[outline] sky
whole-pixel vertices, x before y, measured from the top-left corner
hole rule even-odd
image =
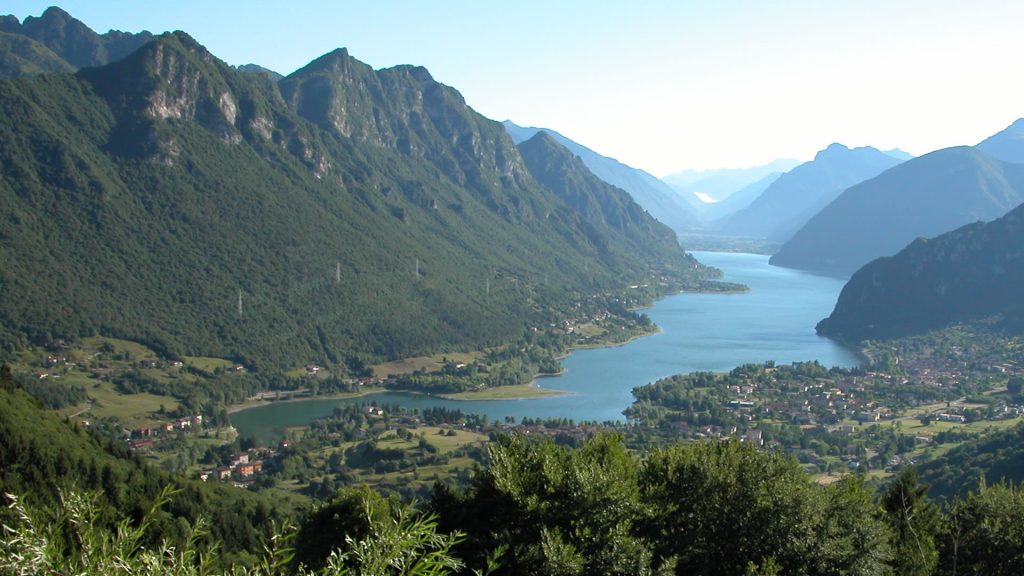
[[[658,176],[691,169],[751,167],[779,158],[808,159],[831,143],[901,149],[917,155],[948,146],[974,144],[1024,116],[1024,82],[1019,63],[1024,50],[1024,2],[984,0],[748,0],[609,2],[601,0],[434,1],[262,0],[67,0],[57,5],[98,32],[184,30],[230,65],[256,63],[286,75],[339,46],[376,69],[409,63],[426,67],[435,79],[460,91],[470,106],[488,118],[553,129],[595,151]],[[0,13],[38,17],[52,2],[4,0]]]

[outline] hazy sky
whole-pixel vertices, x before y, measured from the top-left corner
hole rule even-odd
[[[339,46],[375,68],[404,64],[425,65],[437,80],[457,88],[475,110],[493,119],[551,128],[599,152],[659,176],[689,168],[745,167],[784,157],[808,159],[831,142],[901,149],[917,154],[952,145],[976,143],[1024,115],[1024,79],[1019,61],[1024,54],[1024,2],[1013,0],[924,0],[648,1],[639,3],[564,0],[470,1],[404,1],[66,0],[58,5],[97,31],[184,30],[229,64],[256,63],[286,74]],[[37,16],[52,2],[6,0],[0,10],[18,17]]]

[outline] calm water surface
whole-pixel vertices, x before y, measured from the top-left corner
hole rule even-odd
[[[338,404],[348,402],[398,403],[410,408],[445,406],[471,413],[486,414],[490,419],[552,417],[599,421],[624,419],[622,412],[632,401],[631,388],[674,374],[701,370],[724,371],[744,363],[773,360],[779,363],[816,360],[827,366],[855,366],[857,358],[849,351],[814,333],[814,325],[829,314],[845,281],[767,265],[768,256],[748,254],[694,252],[699,261],[723,269],[726,280],[746,284],[752,290],[741,294],[679,294],[664,298],[645,311],[662,330],[659,334],[641,338],[624,346],[576,351],[562,362],[567,372],[559,377],[538,379],[539,386],[570,392],[563,396],[518,400],[474,401],[453,401],[412,394],[384,393],[353,400],[316,400],[260,406],[233,414],[231,419],[240,434],[271,442],[283,427],[307,425],[311,420],[329,415]]]

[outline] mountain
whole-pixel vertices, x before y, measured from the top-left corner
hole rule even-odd
[[[539,132],[545,132],[571,152],[580,158],[590,171],[600,179],[629,193],[633,199],[657,219],[678,232],[691,231],[703,227],[701,219],[688,204],[681,200],[671,187],[655,177],[644,171],[630,167],[611,158],[603,156],[584,146],[573,141],[553,130],[530,127],[521,127],[507,119],[503,124],[513,140],[518,144],[530,139]]]
[[[12,15],[0,16],[0,32],[22,36],[33,40],[44,46],[75,69],[99,66],[121,59],[155,38],[151,33],[144,31],[136,34],[114,31],[98,34],[60,8],[50,7],[39,17],[28,17],[22,22]]]
[[[747,168],[731,168],[700,170],[687,170],[665,176],[662,180],[668,184],[679,194],[698,205],[708,204],[710,201],[721,202],[738,191],[771,175],[784,173],[802,163],[796,159],[778,159],[764,165]]]
[[[279,73],[256,64],[245,64],[237,67],[238,70],[243,72],[263,75],[275,83],[284,78],[284,76]]]
[[[752,203],[718,223],[717,227],[722,232],[737,236],[765,238],[777,242],[785,242],[813,216],[848,187],[873,177],[899,163],[897,159],[872,147],[850,149],[840,144],[833,144],[816,154],[814,159],[797,167],[778,178]]]
[[[751,204],[773,183],[784,174],[777,172],[773,172],[761,179],[745,186],[736,191],[721,201],[709,204],[702,203],[701,213],[710,219],[714,220],[726,217],[745,208]]]
[[[1024,206],[1020,206],[1002,217],[989,223],[976,222],[931,239],[918,239],[895,255],[874,260],[856,272],[843,289],[832,314],[817,325],[818,333],[847,340],[875,339],[906,335],[1001,314],[1015,322],[1024,317],[1024,304],[1020,297],[1024,290]],[[1024,183],[1024,170],[1017,170],[1017,175]]]
[[[472,111],[457,91],[434,81],[425,69],[407,66],[376,71],[338,49],[276,83],[265,75],[241,72],[220,61],[184,33],[165,34],[120,61],[71,74],[33,76],[0,83],[0,114],[9,119],[0,126],[0,349],[6,354],[29,343],[98,333],[145,342],[165,354],[231,357],[254,368],[295,366],[313,360],[337,365],[351,358],[402,357],[436,350],[486,346],[516,338],[572,309],[581,299],[659,277],[694,286],[707,272],[667,238],[669,232],[620,198],[606,201],[633,217],[627,230],[612,228],[609,214],[584,214],[537,181],[503,126]],[[599,189],[590,196],[604,206]]]
[[[1024,118],[1021,118],[1002,131],[978,143],[975,147],[993,157],[1008,163],[1024,163]]]
[[[16,78],[21,76],[45,73],[62,73],[74,71],[73,67],[42,44],[22,35],[0,32],[0,79]]]
[[[902,161],[911,160],[914,156],[898,148],[896,148],[889,150],[885,150],[882,152],[898,160]]]
[[[875,258],[894,254],[916,238],[935,236],[975,221],[998,218],[1024,201],[1024,168],[999,161],[976,149],[968,147],[955,147],[934,152],[903,163],[875,178],[850,188],[815,216],[772,257],[770,262],[775,265],[837,275],[848,275]]]
[[[610,250],[616,248],[624,250],[624,258],[630,254],[643,255],[651,252],[635,242],[639,241],[646,242],[657,241],[663,251],[670,251],[672,246],[678,244],[675,234],[666,226],[653,219],[623,190],[607,183],[592,173],[580,158],[546,132],[538,132],[530,139],[520,143],[518,147],[531,174],[544,186],[583,215],[594,226],[600,226],[608,231],[600,235],[595,234],[592,240]],[[621,236],[618,242],[603,244],[601,238],[610,238]],[[643,231],[642,235],[631,233],[639,230]],[[650,262],[653,267],[658,262]]]

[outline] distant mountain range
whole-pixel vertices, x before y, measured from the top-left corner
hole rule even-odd
[[[746,207],[716,223],[715,230],[737,236],[763,238],[777,242],[783,242],[787,240],[820,210],[839,195],[847,187],[875,176],[901,162],[891,155],[870,147],[850,149],[840,144],[833,144],[816,154],[813,160],[802,164],[776,179],[752,202]]]
[[[763,178],[745,186],[728,195],[725,199],[712,203],[700,203],[698,208],[699,212],[712,221],[723,219],[747,207],[755,201],[777,180],[784,174],[779,172],[773,172]]]
[[[702,220],[695,210],[679,197],[671,187],[645,171],[630,167],[614,159],[601,155],[553,130],[542,128],[519,126],[508,119],[502,123],[516,144],[527,141],[539,132],[545,132],[575,155],[579,157],[592,173],[603,181],[626,191],[645,209],[653,216],[677,232],[686,232],[702,228]]]
[[[973,223],[931,239],[918,239],[892,257],[878,258],[857,271],[844,288],[831,315],[817,325],[818,332],[824,335],[853,341],[901,336],[998,315],[1018,329],[1024,327],[1024,247],[1024,206],[1020,206],[999,219],[986,223]],[[1015,172],[1019,182],[1024,182],[1024,166],[1017,166]]]
[[[423,67],[401,66],[377,71],[337,49],[279,81],[262,69],[229,67],[184,33],[162,34],[121,59],[105,64],[143,35],[95,34],[57,9],[18,25],[43,41],[80,71],[75,74],[32,75],[0,83],[0,290],[0,344],[7,352],[31,343],[98,333],[141,341],[168,355],[206,355],[232,358],[251,366],[289,367],[312,361],[339,364],[351,358],[402,357],[444,348],[481,347],[519,337],[586,298],[633,284],[668,281],[697,286],[709,272],[681,250],[672,231],[653,219],[625,194],[592,178],[548,138],[525,144],[520,152],[501,125],[474,112],[455,89],[437,83]]]
[[[1024,117],[1017,120],[1005,129],[979,143],[974,147],[995,158],[1010,163],[1024,163]]]
[[[1024,201],[1024,176],[1020,167],[997,160],[974,148],[958,147],[934,152],[906,162],[873,179],[851,187],[815,216],[771,258],[771,264],[842,276],[848,275],[875,258],[894,254],[916,238],[935,236],[971,222],[997,218]]]
[[[770,176],[784,173],[801,164],[800,160],[790,159],[778,159],[764,165],[747,168],[730,168],[699,170],[686,170],[663,177],[662,180],[667,183],[690,202],[698,206],[713,203],[721,202],[740,190]]]

